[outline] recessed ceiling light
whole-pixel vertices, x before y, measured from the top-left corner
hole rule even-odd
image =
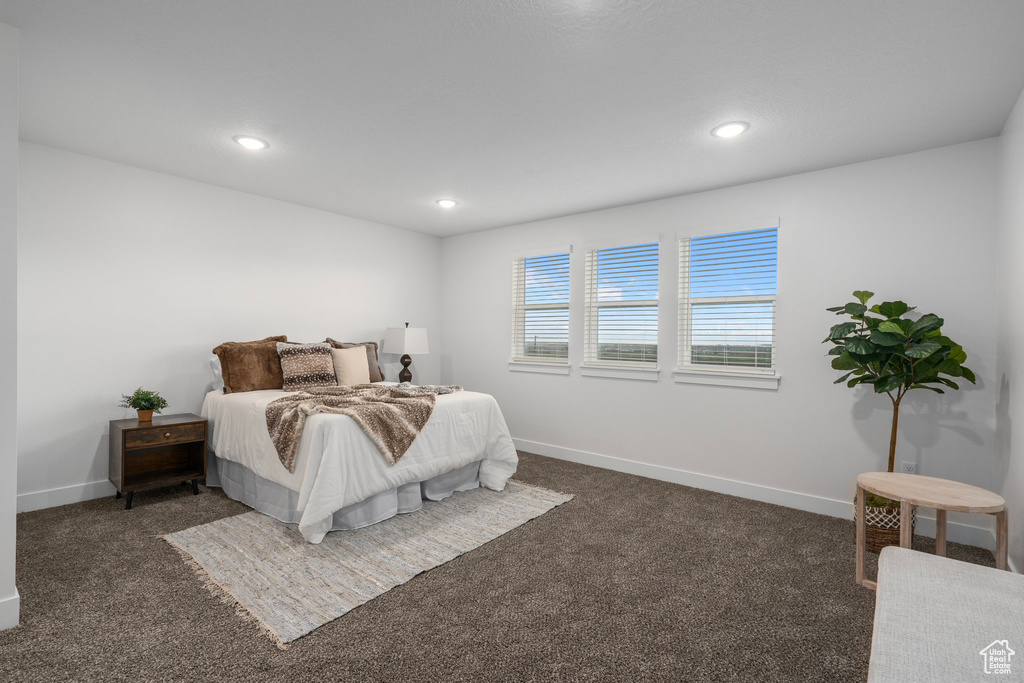
[[[250,136],[234,136],[233,140],[250,151],[257,151],[265,149],[269,147],[269,143],[261,139]]]
[[[450,199],[440,199],[435,202],[444,209],[450,209],[458,205],[457,201]]]
[[[749,124],[742,122],[731,122],[729,123],[723,124],[715,128],[711,131],[712,135],[723,138],[731,138],[739,135],[748,130]]]

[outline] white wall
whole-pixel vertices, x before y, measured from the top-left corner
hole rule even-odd
[[[870,289],[880,296],[873,301],[900,299],[946,318],[945,333],[963,344],[980,383],[943,396],[915,391],[903,403],[897,461],[916,460],[921,474],[951,478],[990,488],[994,486],[994,411],[998,387],[995,363],[995,139],[981,141],[731,188],[444,239],[442,246],[444,351],[441,378],[496,395],[514,436],[527,449],[839,515],[848,515],[857,474],[885,468],[891,411],[888,398],[831,384],[837,378],[820,343],[837,319],[823,309],[848,302],[854,289]],[[701,226],[764,216],[781,217],[777,348],[781,385],[777,391],[674,384],[676,272],[663,270],[673,262],[674,233],[703,234]],[[662,233],[661,381],[655,383],[579,376],[583,245],[590,241]],[[528,374],[508,371],[512,256],[516,250],[574,244],[571,376]],[[969,539],[984,544],[987,530]]]
[[[15,584],[16,489],[18,472],[17,395],[17,278],[18,122],[17,62],[18,54],[18,30],[0,23],[0,330],[5,331],[0,337],[0,470],[3,474],[0,478],[0,630],[16,626],[19,621],[20,600]]]
[[[293,341],[382,340],[385,328],[409,322],[429,329],[433,348],[440,348],[440,239],[22,142],[19,236],[19,442],[19,510],[33,509],[114,493],[108,479],[108,421],[135,414],[117,406],[121,395],[141,386],[160,391],[171,403],[165,413],[198,412],[211,379],[207,361],[217,343],[285,334]],[[438,355],[416,357],[412,367],[418,382],[438,381]],[[400,368],[396,357],[384,356],[384,372],[393,380]]]
[[[1010,513],[1010,558],[1017,571],[1024,570],[1024,431],[1024,362],[1014,356],[1024,353],[1024,320],[1021,315],[1024,292],[1024,268],[1020,265],[1024,259],[1024,94],[1022,94],[1005,126],[999,141],[999,171],[997,200],[999,252],[998,285],[1000,320],[998,354],[998,374],[1000,390],[997,412],[998,428],[998,456],[997,473]]]

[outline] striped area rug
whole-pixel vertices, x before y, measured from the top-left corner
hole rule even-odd
[[[293,525],[286,525],[256,511],[242,514],[163,536],[197,572],[211,591],[238,608],[239,613],[257,623],[282,647],[423,572],[443,564],[482,545],[572,499],[567,495],[509,480],[504,493],[481,488],[457,493],[442,502],[424,501],[423,509],[356,530],[329,533],[320,545],[308,544]]]

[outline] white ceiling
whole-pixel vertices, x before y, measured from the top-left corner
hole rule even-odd
[[[1024,84],[1024,3],[1019,0],[693,0],[349,0],[0,0],[0,21],[21,29],[21,137],[25,140],[434,235],[449,235],[676,195],[998,135]],[[748,134],[727,142],[708,135],[714,125],[737,118],[753,124]],[[250,154],[231,142],[236,133],[269,139],[271,149]],[[461,205],[447,212],[433,204],[438,197],[455,197]]]

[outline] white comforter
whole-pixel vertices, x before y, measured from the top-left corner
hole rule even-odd
[[[319,543],[330,529],[334,511],[410,482],[424,480],[480,460],[480,485],[500,491],[517,469],[517,454],[504,419],[495,399],[490,395],[466,391],[439,396],[432,416],[398,464],[391,468],[372,441],[350,417],[338,414],[318,413],[307,417],[296,457],[294,472],[289,472],[280,461],[266,426],[265,409],[269,402],[290,394],[279,389],[229,394],[213,391],[206,395],[201,414],[210,421],[212,450],[220,457],[242,464],[258,475],[299,493],[298,509],[302,514],[298,529],[308,542]]]

